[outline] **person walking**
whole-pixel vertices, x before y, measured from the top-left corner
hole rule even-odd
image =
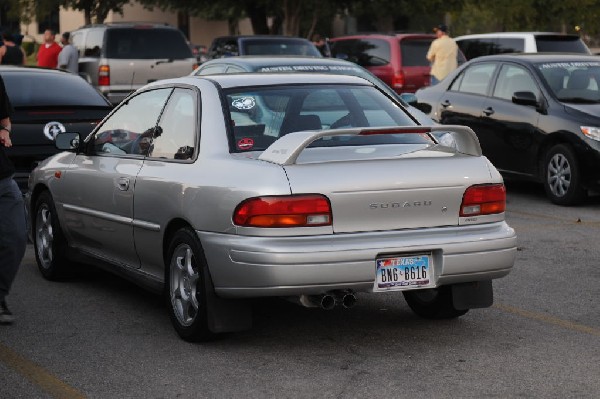
[[[58,56],[62,49],[60,45],[55,41],[55,33],[51,29],[47,29],[44,33],[44,44],[41,45],[38,51],[37,58],[38,66],[42,67],[51,68],[57,68],[58,64]]]
[[[7,306],[6,297],[9,292],[26,249],[27,237],[24,201],[20,190],[13,178],[15,168],[6,153],[5,148],[12,146],[11,137],[11,124],[10,117],[12,113],[12,109],[2,77],[0,75],[0,324],[11,324],[14,320],[14,316]]]
[[[64,32],[61,37],[61,43],[63,46],[61,51],[58,57],[58,68],[65,69],[72,73],[77,74],[78,72],[78,60],[79,58],[78,51],[70,42],[70,32]]]
[[[431,84],[432,86],[438,83],[452,71],[457,68],[457,61],[458,47],[454,40],[448,36],[448,27],[445,25],[440,25],[434,28],[436,39],[432,42],[428,51],[426,57],[431,63]]]
[[[5,65],[24,65],[26,62],[26,58],[24,53],[22,49],[15,42],[14,36],[7,32],[2,33],[3,44],[0,48],[0,64]]]

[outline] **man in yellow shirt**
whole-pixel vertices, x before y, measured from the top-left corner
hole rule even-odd
[[[452,71],[457,68],[457,57],[458,47],[454,40],[448,36],[448,27],[445,25],[440,25],[434,29],[437,37],[431,44],[426,57],[431,63],[431,85],[435,85],[445,77]]]

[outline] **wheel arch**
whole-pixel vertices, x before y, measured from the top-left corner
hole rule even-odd
[[[537,158],[537,166],[536,175],[539,180],[543,182],[544,176],[543,176],[545,169],[545,156],[551,148],[558,144],[566,144],[571,146],[576,153],[580,152],[580,148],[583,143],[581,139],[576,135],[568,131],[562,130],[546,135],[538,147]]]

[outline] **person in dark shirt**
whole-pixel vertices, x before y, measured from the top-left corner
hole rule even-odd
[[[27,241],[26,225],[24,204],[21,192],[13,177],[15,169],[7,155],[5,149],[12,146],[11,135],[11,124],[10,117],[12,113],[12,107],[8,98],[3,80],[0,75],[0,324],[10,324],[15,320],[6,303],[6,297],[9,292],[24,254]]]
[[[13,35],[7,32],[3,32],[2,36],[4,44],[0,48],[0,64],[5,65],[24,65],[26,62],[25,55],[22,49],[16,43]]]

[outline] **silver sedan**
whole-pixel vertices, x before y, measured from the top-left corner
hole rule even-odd
[[[492,280],[509,274],[516,256],[516,233],[504,221],[506,197],[501,175],[482,154],[477,138],[469,128],[454,126],[417,127],[406,111],[365,80],[356,77],[313,74],[260,74],[180,78],[154,82],[134,93],[101,122],[87,138],[69,132],[58,135],[56,145],[65,150],[41,163],[31,175],[27,199],[32,221],[32,235],[40,272],[50,280],[59,279],[73,268],[91,262],[164,294],[171,320],[178,334],[185,340],[205,340],[220,332],[247,329],[252,321],[248,297],[285,296],[309,307],[353,306],[359,293],[401,292],[414,312],[427,318],[453,318],[465,314],[470,309],[492,305]]]

